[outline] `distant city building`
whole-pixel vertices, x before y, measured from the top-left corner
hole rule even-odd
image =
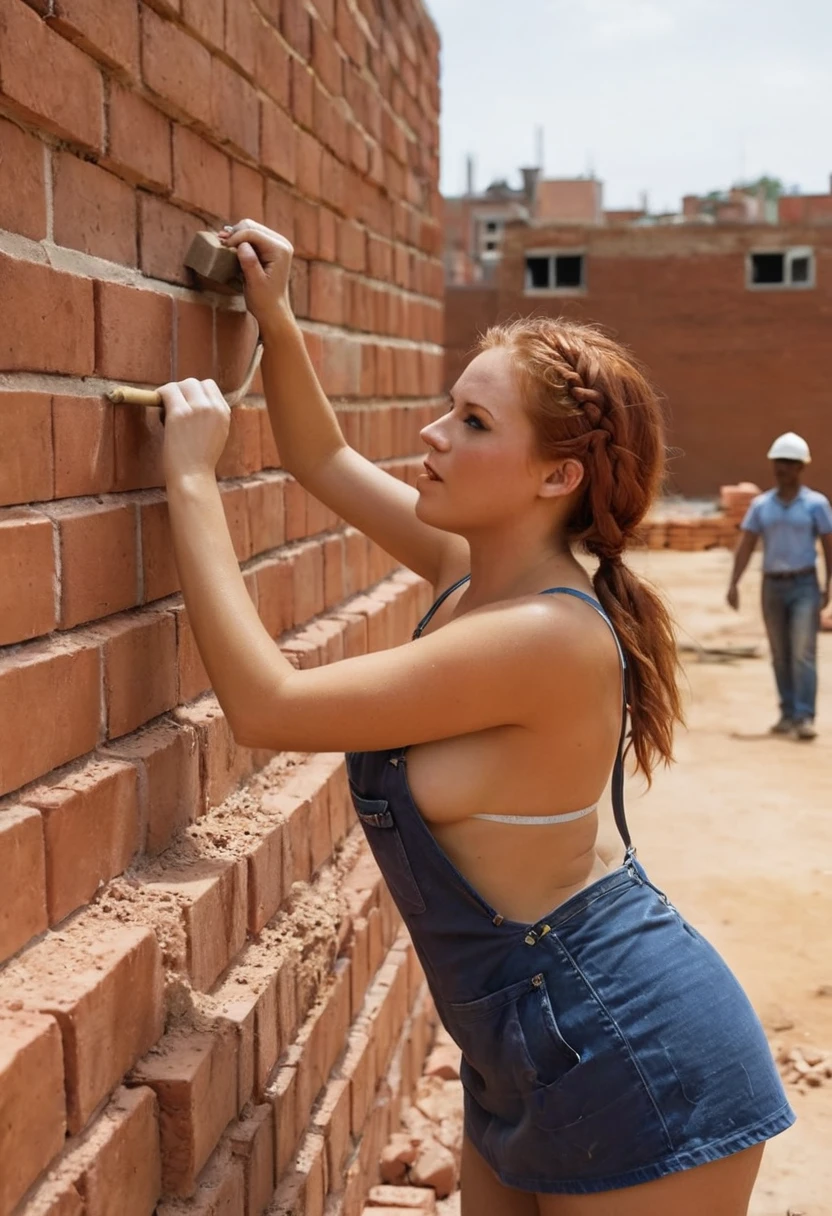
[[[720,485],[767,477],[764,438],[792,429],[810,439],[820,489],[832,494],[832,430],[827,423],[832,402],[832,356],[828,320],[832,312],[832,195],[780,195],[778,182],[685,199],[680,212],[660,216],[643,209],[603,211],[603,185],[593,179],[548,183],[525,171],[523,188],[514,191],[503,182],[482,194],[445,202],[456,227],[445,232],[446,263],[457,275],[448,274],[445,301],[446,384],[450,387],[469,358],[478,334],[494,323],[532,313],[598,322],[628,345],[647,366],[668,403],[671,452],[669,489],[690,496],[716,496]],[[541,216],[541,199],[555,215]],[[760,435],[760,444],[749,446],[749,436]]]

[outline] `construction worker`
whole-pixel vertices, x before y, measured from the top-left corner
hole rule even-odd
[[[733,572],[727,598],[731,608],[739,609],[738,585],[761,534],[764,548],[762,602],[782,716],[770,730],[777,735],[791,734],[799,740],[814,740],[817,684],[816,645],[821,610],[827,606],[832,575],[832,508],[826,496],[801,484],[805,468],[811,459],[808,443],[798,435],[790,431],[777,438],[768,453],[777,486],[754,499],[741,525],[741,538],[736,551]],[[821,588],[817,573],[817,541],[819,537],[824,551],[826,578]]]

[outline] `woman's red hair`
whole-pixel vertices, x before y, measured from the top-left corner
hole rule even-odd
[[[561,319],[534,317],[491,328],[481,339],[480,349],[505,348],[512,353],[543,458],[574,457],[585,466],[584,486],[568,525],[571,538],[600,561],[593,582],[599,600],[612,621],[627,656],[632,747],[638,767],[649,778],[658,761],[671,761],[674,724],[682,719],[676,645],[670,616],[659,595],[624,564],[622,557],[662,485],[665,462],[664,424],[659,399],[642,371],[623,347],[594,327]]]

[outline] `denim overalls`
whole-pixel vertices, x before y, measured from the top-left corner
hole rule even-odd
[[[622,866],[585,888],[534,925],[508,921],[476,892],[438,845],[414,801],[408,786],[406,748],[346,755],[353,800],[371,848],[414,942],[441,1020],[462,1051],[466,1135],[505,1185],[532,1192],[577,1194],[613,1190],[645,1182],[729,1155],[783,1131],[794,1121],[761,1026],[739,984],[716,952],[672,907],[635,858],[624,816],[624,725],[612,782],[613,813],[626,850]],[[569,594],[584,600],[612,626],[598,601],[571,588],[552,588],[546,594]],[[439,606],[459,582],[436,602],[414,633],[418,637]]]

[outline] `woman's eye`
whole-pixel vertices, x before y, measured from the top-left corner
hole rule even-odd
[[[481,421],[476,415],[468,414],[464,420],[465,426],[473,422],[473,429],[486,430]]]

